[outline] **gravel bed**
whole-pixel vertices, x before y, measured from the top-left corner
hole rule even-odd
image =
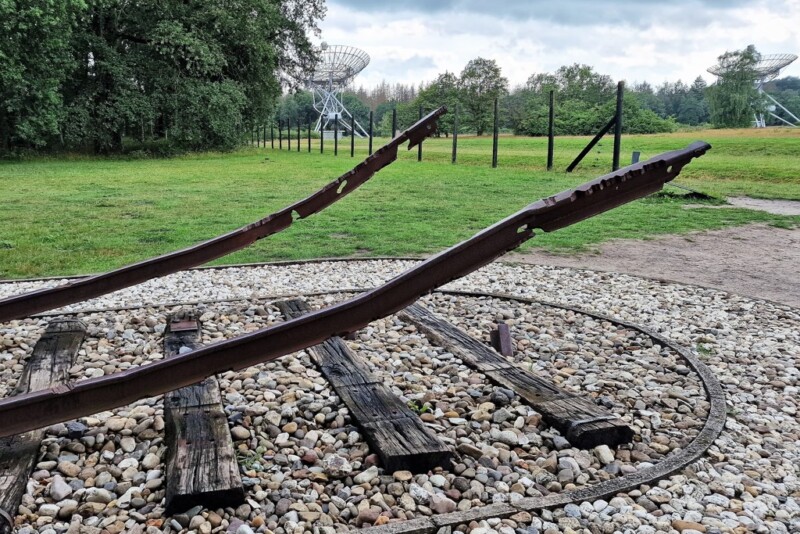
[[[616,449],[575,450],[511,392],[487,384],[485,378],[393,316],[373,323],[348,342],[401,398],[419,408],[424,421],[460,453],[454,467],[425,474],[383,473],[348,413],[305,351],[219,378],[249,500],[238,509],[192,510],[174,517],[163,516],[163,405],[161,396],[50,429],[18,517],[19,532],[293,532],[333,532],[580,488],[649,466],[680,450],[697,432],[709,409],[699,381],[671,352],[628,330],[569,311],[497,299],[434,294],[422,302],[475,337],[485,340],[496,319],[508,322],[516,347],[514,360],[570,390],[591,395],[635,428],[635,443]],[[800,353],[799,310],[707,289],[656,282],[629,276],[534,266],[494,264],[447,287],[508,293],[579,306],[647,326],[696,351],[718,374],[728,396],[729,418],[724,431],[702,460],[666,480],[610,499],[462,525],[458,530],[475,534],[581,532],[800,532],[800,426],[796,417]],[[372,286],[408,268],[414,262],[380,261],[238,268],[180,273],[76,306],[74,310],[165,302],[240,298],[239,302],[201,304],[204,343],[231,337],[283,320],[264,296]],[[165,316],[180,307],[144,306],[121,312],[95,312],[81,316],[90,330],[71,372],[73,380],[109,374],[160,359]],[[0,325],[0,396],[10,393],[46,320],[33,318]],[[10,294],[59,281],[0,284],[0,294]],[[326,306],[349,295],[339,294],[308,298],[313,307]]]
[[[124,307],[139,307],[196,301],[207,301],[241,299],[254,299],[277,295],[289,295],[341,289],[368,288],[402,272],[414,265],[415,261],[381,260],[363,261],[364,269],[347,262],[319,262],[286,266],[270,265],[216,269],[202,269],[182,271],[93,299],[61,308],[53,311],[73,313],[77,311]],[[70,280],[51,279],[38,281],[15,282],[0,282],[0,299],[12,295],[65,284]]]

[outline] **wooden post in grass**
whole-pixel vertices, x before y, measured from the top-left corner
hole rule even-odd
[[[323,154],[324,152],[324,125],[322,121],[320,121],[320,153]]]
[[[307,139],[308,149],[308,153],[311,153],[311,148],[312,150],[311,143],[311,131],[312,127],[310,119],[308,123]]]
[[[278,120],[278,134],[279,146],[279,150],[282,150],[282,121]]]
[[[499,98],[496,97],[494,101],[494,114],[493,135],[492,158],[492,167],[496,169],[498,162],[498,148],[499,126]]]
[[[551,171],[553,167],[554,149],[554,90],[550,90],[549,97],[549,110],[548,133],[548,143],[547,166],[547,170]]]
[[[369,116],[369,128],[368,132],[369,136],[368,153],[370,156],[373,152],[373,111],[370,111]]]
[[[350,152],[351,158],[354,157],[354,153],[355,145],[354,147],[355,139],[355,120],[354,115],[351,115],[351,119],[350,130],[351,128],[350,137]]]
[[[297,126],[297,152],[301,152],[301,122],[299,118],[298,117]]]
[[[421,140],[418,145],[418,162],[422,162],[422,154],[423,154],[422,150],[423,150],[422,146],[423,144]],[[419,107],[419,119],[421,120],[423,117],[423,108],[421,104]]]
[[[458,128],[459,108],[457,102],[454,107],[454,118],[453,129],[452,150],[452,154],[451,161],[454,165],[457,161],[457,144],[458,132]]]
[[[271,121],[270,126],[270,132],[271,148],[274,149],[274,123],[275,122]]]
[[[621,142],[623,123],[623,108],[624,82],[620,81],[618,84],[616,106],[614,132],[614,141],[613,154],[612,171],[618,170],[620,165],[620,160]]]
[[[396,106],[392,111],[392,139],[396,136],[397,124],[397,115]]]
[[[339,117],[338,112],[335,116],[334,121],[334,155],[338,157],[338,149]]]

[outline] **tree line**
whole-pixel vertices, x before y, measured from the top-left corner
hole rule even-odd
[[[247,139],[246,131],[279,121],[305,125],[317,119],[312,94],[299,86],[314,66],[318,53],[310,40],[325,12],[324,0],[210,0],[196,4],[175,0],[132,2],[125,0],[0,0],[0,154],[28,150],[76,150],[102,154],[123,152],[126,140],[157,154],[180,150],[233,149]],[[442,105],[459,110],[460,131],[486,134],[492,127],[494,98],[500,98],[500,128],[523,136],[546,134],[549,90],[556,93],[556,135],[594,134],[613,114],[616,85],[610,77],[582,64],[565,65],[551,73],[533,73],[523,85],[511,88],[495,60],[478,57],[468,62],[459,73],[444,72],[429,83],[409,84],[382,82],[375,87],[351,89],[341,96],[346,106],[365,127],[372,110],[376,135],[391,135],[392,111],[396,109],[398,129],[406,128],[418,119],[420,107],[427,111]],[[680,125],[749,126],[754,110],[770,109],[751,81],[760,55],[753,46],[719,56],[729,73],[708,88],[700,76],[690,86],[679,81],[654,87],[645,82],[630,84],[624,94],[625,131],[629,133],[671,132]],[[800,78],[785,78],[766,85],[790,109],[800,109]],[[447,135],[453,128],[454,112],[443,117],[439,134]]]
[[[417,88],[412,85],[382,83],[371,89],[357,88],[345,93],[346,105],[363,125],[367,121],[369,110],[373,110],[377,135],[389,135],[391,131],[391,111],[396,108],[399,128],[406,128],[418,119],[420,106],[426,111],[445,104],[452,111],[458,106],[460,131],[482,135],[490,129],[493,121],[493,100],[500,97],[499,127],[518,135],[547,135],[550,91],[555,91],[555,134],[560,135],[588,135],[596,133],[614,115],[616,84],[611,77],[597,72],[590,65],[576,64],[562,66],[553,73],[537,73],[530,76],[525,84],[511,89],[495,60],[477,58],[470,61],[459,74],[444,72],[433,81]],[[743,50],[725,53],[718,59],[727,67],[727,74],[709,87],[700,75],[689,85],[681,81],[663,83],[656,87],[646,82],[635,82],[626,86],[623,100],[625,133],[654,133],[671,132],[681,126],[748,127],[753,119],[753,113],[767,109],[767,103],[752,82],[757,76],[753,69],[762,56],[751,46]],[[302,93],[285,95],[279,107],[281,119],[295,121],[303,115],[315,118],[310,95]],[[800,110],[800,79],[790,77],[765,84],[765,89],[772,93],[790,109]],[[440,120],[440,135],[447,135],[453,128],[454,113],[450,113]],[[770,117],[767,124],[780,126],[780,120]],[[790,116],[777,108],[775,113],[791,121]]]
[[[0,151],[53,148],[109,153],[121,152],[124,137],[133,137],[141,142],[156,139],[181,149],[232,148],[238,145],[243,125],[262,123],[272,116],[283,87],[294,85],[313,65],[317,55],[308,35],[318,33],[317,23],[325,14],[324,0],[228,0],[136,2],[125,0],[0,0]]]

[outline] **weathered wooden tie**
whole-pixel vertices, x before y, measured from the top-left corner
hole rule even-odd
[[[166,513],[171,514],[181,512],[198,505],[213,509],[230,506],[237,506],[244,502],[244,492],[216,377],[212,376],[196,384],[173,391],[165,395],[165,429],[167,449],[166,468]],[[200,323],[192,314],[169,317],[164,340],[166,358],[178,355],[182,350],[193,349],[199,346]]]
[[[18,395],[68,383],[70,368],[85,336],[86,326],[79,320],[54,320],[49,323],[45,332],[35,346],[13,395]],[[13,530],[13,518],[16,514],[32,470],[39,456],[40,445],[45,433],[43,428],[14,436],[0,438],[0,533],[5,534]]]
[[[367,441],[380,458],[384,468],[391,472],[398,470],[408,470],[414,472],[424,472],[436,466],[449,466],[453,453],[396,395],[375,376],[371,373],[363,361],[349,349],[341,337],[333,337],[310,349],[320,370],[350,411],[355,421],[361,428]],[[311,310],[303,300],[294,299],[276,304],[287,318],[295,318]]]
[[[574,447],[589,448],[602,444],[613,446],[632,441],[633,431],[615,415],[585,397],[572,394],[537,376],[529,371],[510,362],[489,347],[417,304],[413,304],[398,314],[402,319],[411,322],[433,343],[447,349],[469,366],[484,373],[491,381],[514,391],[541,413],[546,422],[560,431]]]

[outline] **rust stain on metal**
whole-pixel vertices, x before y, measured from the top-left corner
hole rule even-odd
[[[264,329],[194,350],[178,356],[115,374],[73,383],[67,391],[42,390],[0,401],[0,436],[7,436],[113,408],[195,383],[213,374],[249,367],[317,344],[333,336],[343,336],[402,309],[436,288],[480,268],[533,237],[535,228],[550,232],[660,190],[664,184],[675,178],[686,164],[705,153],[711,147],[706,142],[696,142],[683,149],[666,153],[609,174],[530,205],[470,238],[430,258],[382,285],[346,301]]]
[[[104,273],[80,279],[55,287],[13,296],[0,300],[0,323],[96,297],[158,277],[203,264],[243,248],[258,240],[288,228],[296,217],[305,218],[324,209],[358,188],[383,168],[396,160],[399,146],[408,141],[410,149],[422,142],[424,138],[436,132],[438,118],[446,112],[446,108],[442,107],[430,113],[375,152],[354,168],[306,198],[248,225],[199,244]]]

